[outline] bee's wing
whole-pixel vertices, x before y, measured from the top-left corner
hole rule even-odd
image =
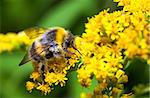
[[[32,60],[29,58],[28,52],[27,52],[21,61],[19,65],[20,66]]]
[[[29,53],[27,52],[21,61],[19,65],[20,66],[32,60],[32,56],[33,57],[37,55],[34,54],[30,56],[31,58],[29,58]],[[44,47],[46,48],[39,53],[39,54],[43,53],[45,50],[49,48],[50,47]]]
[[[36,27],[31,27],[33,28],[29,28],[22,31],[24,33],[31,39],[34,39],[38,37],[47,31],[47,29],[46,28]]]

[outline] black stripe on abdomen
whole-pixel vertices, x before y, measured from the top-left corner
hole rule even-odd
[[[30,49],[30,57],[34,60],[38,62],[42,61],[41,60],[41,58],[40,54],[37,53],[36,50],[35,42],[34,41]]]

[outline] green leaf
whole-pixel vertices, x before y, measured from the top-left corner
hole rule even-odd
[[[132,59],[129,64],[127,68],[125,69],[126,73],[127,74],[129,79],[128,83],[125,84],[125,88],[127,92],[131,91],[133,87],[139,84],[146,84],[150,82],[149,79],[150,66],[147,64],[146,60],[141,59],[137,57],[133,59]]]

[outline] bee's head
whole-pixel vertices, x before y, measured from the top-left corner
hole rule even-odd
[[[72,48],[79,52],[81,54],[77,48],[76,49],[75,42],[75,37],[72,33],[68,32],[68,34],[64,41],[63,46],[64,51],[67,51],[67,48],[71,47]]]
[[[70,47],[75,46],[74,39],[74,38],[73,34],[68,31],[68,32],[65,38],[64,37],[63,48],[66,49]]]

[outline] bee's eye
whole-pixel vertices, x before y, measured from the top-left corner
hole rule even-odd
[[[69,43],[74,44],[74,40],[70,40],[72,41]]]
[[[53,47],[53,45],[50,45],[50,47]]]
[[[69,47],[70,45],[70,44],[67,40],[65,43],[66,47]]]

